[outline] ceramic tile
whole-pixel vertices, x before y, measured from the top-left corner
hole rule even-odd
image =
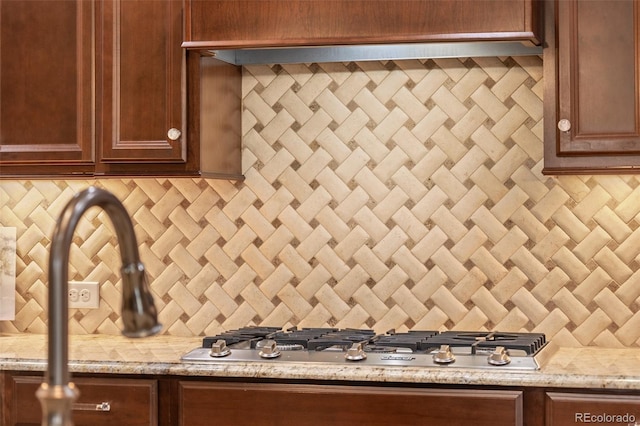
[[[0,329],[18,332],[46,332],[47,253],[56,215],[72,195],[92,183],[117,193],[130,211],[167,335],[200,335],[256,323],[397,327],[526,329],[546,332],[568,345],[637,346],[640,299],[637,283],[640,265],[640,178],[633,176],[542,176],[542,62],[540,57],[480,58],[384,63],[255,65],[243,68],[243,182],[185,178],[145,179],[1,181],[2,225],[17,227],[16,321],[0,323]],[[101,281],[101,309],[72,313],[74,334],[118,333],[120,296],[119,255],[111,226],[102,211],[88,212],[77,229],[72,250],[71,279],[95,279]]]

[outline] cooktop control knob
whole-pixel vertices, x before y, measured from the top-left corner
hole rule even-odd
[[[362,343],[353,343],[352,345],[347,351],[345,358],[350,361],[359,361],[365,359],[367,356],[363,348],[363,347]]]
[[[210,352],[210,356],[218,358],[227,356],[231,353],[230,349],[226,346],[226,344],[225,340],[220,339],[213,343]]]
[[[260,351],[259,350],[259,355],[261,358],[270,359],[279,357],[282,353],[278,350],[276,341],[268,339],[263,341],[263,344]]]
[[[433,354],[433,361],[438,364],[449,364],[455,361],[455,356],[451,350],[449,345],[441,345],[439,350]]]
[[[497,346],[492,354],[488,358],[488,364],[499,366],[509,364],[511,360],[509,356],[508,352],[505,348],[501,346]]]

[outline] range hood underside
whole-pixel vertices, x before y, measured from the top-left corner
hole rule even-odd
[[[493,41],[487,42],[479,41],[477,42],[437,42],[369,45],[321,46],[272,48],[254,48],[207,50],[209,54],[222,61],[235,65],[270,64],[313,63],[393,60],[482,57],[529,56],[541,55],[543,50],[542,46],[536,46],[529,43],[516,41]]]

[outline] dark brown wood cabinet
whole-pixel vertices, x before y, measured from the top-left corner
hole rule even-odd
[[[137,426],[158,426],[158,384],[156,380],[144,379],[100,378],[74,378],[74,382],[80,391],[80,396],[73,406],[73,419],[76,426],[112,426],[116,425]],[[40,403],[34,395],[42,381],[42,376],[26,375],[14,375],[6,374],[4,377],[5,383],[2,389],[5,401],[3,405],[6,410],[0,418],[2,426],[17,426],[40,425],[42,421],[42,412]]]
[[[229,383],[214,383],[187,381],[179,381],[178,405],[179,426],[203,426],[218,422],[240,426],[264,423],[276,426],[295,425],[323,425],[350,426],[356,424],[365,424],[371,426],[384,426],[388,425],[411,426],[422,424],[518,426],[523,424],[523,397],[521,391],[495,390],[442,390],[365,386],[353,386]]]
[[[633,0],[608,1],[604,0],[548,0],[545,5],[546,23],[545,39],[548,45],[544,54],[545,110],[545,164],[543,172],[549,174],[635,173],[640,172],[640,58],[638,52],[640,34],[637,30],[637,23],[640,18],[640,2]]]
[[[76,426],[124,425],[193,426],[217,424],[239,426],[265,423],[276,426],[303,425],[402,425],[411,426],[424,424],[514,426],[565,426],[585,423],[594,424],[634,424],[640,421],[640,390],[569,389],[534,387],[476,386],[424,384],[290,381],[268,379],[250,380],[227,378],[102,374],[74,374],[72,379],[81,393],[72,413]],[[23,371],[0,371],[0,426],[40,425],[41,409],[35,393],[42,381],[43,373]]]
[[[222,0],[185,0],[186,22],[184,46],[188,48],[226,48],[375,43],[386,43],[461,40],[525,40],[540,44],[540,25],[538,0],[496,0],[479,2],[474,0],[360,0],[337,1],[315,0],[250,0],[244,1]]]
[[[197,172],[200,164],[194,164],[194,154],[187,152],[186,70],[185,53],[181,47],[182,37],[182,0],[140,0],[134,1],[104,0],[97,3],[96,48],[97,69],[98,125],[96,174],[149,174],[167,172]]]
[[[95,98],[92,85],[95,64],[93,60],[94,18],[94,6],[93,2],[57,0],[0,1],[0,173],[58,173],[61,167],[70,174],[81,173],[91,173],[93,169],[95,136],[93,109]]]
[[[547,392],[546,397],[546,426],[574,426],[578,424],[593,424],[604,425],[608,424],[629,425],[637,424],[640,419],[640,396],[631,395],[591,394]]]
[[[478,40],[515,40],[541,44],[539,0],[495,0],[487,3],[470,0],[356,0],[329,2],[322,0],[134,0],[33,0],[32,2],[0,1],[0,176],[48,176],[197,175],[241,180],[241,69],[209,57],[209,48],[253,47]]]
[[[218,67],[215,73],[207,70],[198,52],[187,52],[182,48],[183,0],[95,0],[35,0],[31,1],[0,1],[0,173],[2,177],[181,175],[241,179],[240,141],[241,69]],[[201,128],[200,112],[202,100],[206,101],[212,84],[221,91],[218,99],[233,100],[227,105],[204,105],[219,118],[202,120]],[[219,71],[225,79],[224,84],[212,83],[220,80]]]

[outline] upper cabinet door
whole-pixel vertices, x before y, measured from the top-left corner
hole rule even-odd
[[[33,172],[35,164],[40,174],[59,173],[62,166],[65,173],[90,173],[93,169],[94,132],[92,115],[94,98],[92,90],[93,66],[93,2],[61,0],[0,1],[0,174],[7,175]]]
[[[173,163],[178,171],[187,162],[184,52],[181,47],[182,35],[182,2],[173,0],[106,0],[100,3],[100,25],[98,29],[98,42],[99,60],[102,64],[98,90],[101,101],[98,115],[101,119],[99,154],[99,163],[96,168],[96,173],[119,174],[153,174],[155,170],[170,171]]]
[[[637,61],[638,35],[637,21],[640,17],[638,3],[632,0],[598,1],[563,0],[558,3],[560,21],[559,30],[559,83],[561,90],[559,101],[559,119],[564,121],[559,124],[559,153],[567,155],[598,154],[604,155],[618,153],[640,155],[640,92],[638,88],[638,65]]]
[[[544,52],[545,87],[545,174],[640,173],[640,89],[638,84],[640,76],[640,29],[640,3],[636,0],[559,0],[554,2],[548,1],[545,10],[547,20],[545,38],[549,46]]]

